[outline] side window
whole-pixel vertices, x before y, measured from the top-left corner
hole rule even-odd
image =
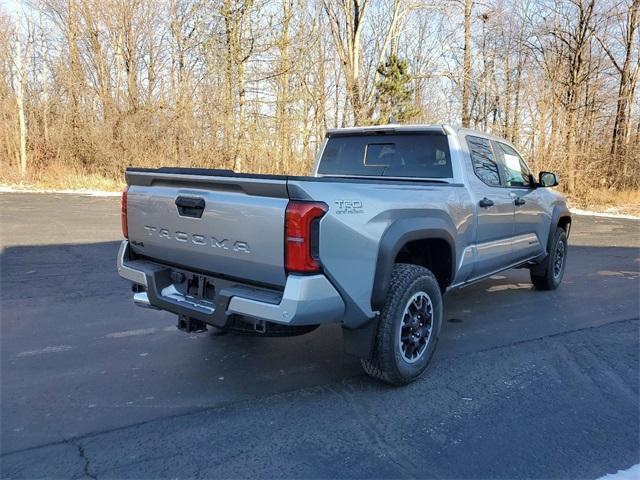
[[[530,172],[527,166],[523,160],[515,150],[506,144],[499,142],[495,142],[497,146],[496,150],[500,151],[500,159],[504,167],[504,171],[506,179],[506,186],[511,187],[531,187]]]
[[[490,141],[484,138],[472,136],[467,136],[466,138],[469,148],[474,171],[477,177],[489,186],[500,186],[500,179],[498,167],[491,146]]]

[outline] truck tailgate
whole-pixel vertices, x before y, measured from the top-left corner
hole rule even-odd
[[[127,197],[127,212],[129,241],[134,252],[162,263],[172,264],[197,271],[276,286],[283,286],[286,280],[284,265],[284,219],[288,198],[286,177],[251,175],[211,175],[202,170],[186,169],[177,171],[168,169],[151,170],[141,169],[129,169],[126,175],[129,186]]]

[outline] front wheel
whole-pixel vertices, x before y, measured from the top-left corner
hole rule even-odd
[[[566,233],[564,229],[558,227],[555,232],[552,240],[549,254],[542,263],[533,267],[530,272],[531,280],[535,288],[539,290],[554,290],[559,286],[563,279],[566,263],[568,248]]]
[[[389,291],[385,303],[378,320],[378,325],[372,357],[361,361],[364,371],[371,376],[394,385],[406,384],[415,380],[423,373],[430,361],[437,344],[442,322],[443,311],[441,291],[437,281],[432,273],[424,267],[408,264],[395,264],[392,274]]]

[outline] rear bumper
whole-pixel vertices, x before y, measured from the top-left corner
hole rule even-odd
[[[191,317],[219,327],[224,326],[233,314],[250,319],[288,325],[312,325],[341,322],[343,318],[345,306],[340,295],[324,275],[289,275],[283,291],[272,290],[217,277],[201,276],[210,285],[214,287],[214,297],[206,299],[198,298],[181,293],[184,289],[172,283],[171,274],[176,271],[188,273],[183,270],[141,259],[129,259],[129,244],[126,240],[121,243],[117,258],[117,271],[120,276],[142,287],[145,291],[134,294],[134,302],[139,305],[156,308]]]

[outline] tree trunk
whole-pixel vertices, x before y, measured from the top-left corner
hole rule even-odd
[[[238,115],[238,129],[236,145],[234,149],[233,170],[237,172],[242,170],[243,166],[243,158],[245,151],[244,145],[245,135],[245,109],[246,101],[245,80],[244,82],[245,72],[244,63],[240,63],[238,66],[237,82],[239,90]]]
[[[466,128],[470,127],[470,113],[469,109],[471,74],[471,22],[472,0],[465,0],[464,23],[464,47],[463,70],[462,106],[462,126]]]
[[[633,53],[634,38],[638,22],[638,12],[640,9],[640,0],[634,0],[630,9],[628,18],[627,29],[625,37],[625,59],[621,68],[614,62],[620,73],[620,79],[611,148],[611,155],[623,154],[630,127],[630,123],[631,119],[628,115],[628,106],[633,100],[631,93],[634,88],[631,84],[638,78],[633,79],[631,72],[631,60]]]
[[[24,102],[24,91],[25,75],[22,54],[20,32],[20,17],[16,14],[16,66],[17,70],[16,89],[16,100],[18,113],[19,129],[19,143],[20,173],[22,180],[25,180],[27,175],[27,152],[26,148],[27,136],[27,128],[25,119]]]
[[[125,0],[121,0],[120,6],[123,36],[123,58],[126,75],[127,89],[127,97],[129,101],[129,110],[133,112],[137,111],[139,107],[138,89],[137,78],[138,73],[137,56],[134,34],[133,17],[132,6],[130,2],[125,2]]]
[[[350,41],[351,68],[350,73],[350,95],[354,118],[354,126],[362,125],[362,113],[363,108],[361,95],[360,82],[361,34],[362,29],[363,13],[363,8],[359,5],[358,0],[353,0],[354,11],[353,12],[353,30],[352,37]]]
[[[222,15],[224,19],[225,27],[226,42],[224,80],[223,136],[225,164],[228,165],[229,161],[233,162],[233,154],[232,149],[233,143],[234,111],[233,104],[234,90],[235,38],[236,34],[232,14],[232,9],[231,0],[224,0],[222,8]],[[232,162],[230,167],[234,168]]]
[[[41,64],[42,80],[43,103],[42,107],[43,129],[44,139],[45,145],[49,143],[49,94],[48,81],[47,58],[48,57],[47,46],[42,19],[42,13],[40,13],[39,23],[41,36],[40,39]]]
[[[282,31],[278,42],[279,60],[276,75],[276,125],[277,141],[276,150],[277,152],[275,170],[279,172],[283,167],[288,170],[288,158],[290,149],[288,129],[289,127],[289,120],[287,116],[289,100],[289,85],[290,73],[289,50],[289,30],[290,22],[292,17],[291,12],[292,4],[291,0],[282,0],[282,12],[283,16],[282,25]]]
[[[524,57],[522,52],[524,40],[522,37],[518,37],[518,43],[517,66],[514,90],[515,95],[511,137],[511,142],[515,144],[519,144],[520,130],[520,103],[522,84],[522,72],[524,63]]]
[[[71,110],[72,142],[76,147],[75,141],[79,128],[79,114],[81,90],[80,86],[83,82],[83,76],[78,43],[79,31],[76,0],[68,0],[68,20],[67,37],[69,51],[70,71],[68,77],[68,84],[71,100]]]

